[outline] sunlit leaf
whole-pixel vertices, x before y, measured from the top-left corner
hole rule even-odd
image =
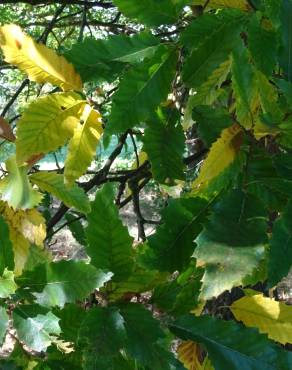
[[[50,49],[43,44],[37,43],[23,32],[19,26],[13,25],[5,25],[0,28],[0,46],[4,52],[5,60],[9,63],[13,64],[26,73],[31,80],[41,83],[48,82],[61,87],[64,91],[73,90],[82,90],[82,82],[79,75],[75,71],[72,65],[67,62],[65,58],[56,54],[56,52]]]

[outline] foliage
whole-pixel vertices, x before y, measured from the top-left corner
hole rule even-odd
[[[193,0],[33,1],[1,1],[0,46],[2,50],[0,100],[4,107],[0,119],[1,154],[0,203],[0,346],[8,333],[13,333],[16,343],[12,352],[0,361],[0,369],[53,370],[57,369],[116,370],[256,370],[288,370],[292,368],[292,356],[288,346],[292,341],[292,307],[275,299],[277,284],[288,274],[292,264],[292,203],[292,131],[291,38],[292,0],[225,0],[197,1]],[[70,258],[60,241],[66,228],[72,235],[69,243],[78,243],[80,253]],[[120,211],[130,203],[134,217],[136,238],[128,218]],[[53,157],[56,166],[46,167]],[[123,164],[116,159],[128,156]]]

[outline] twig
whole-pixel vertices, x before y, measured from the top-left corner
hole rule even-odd
[[[83,40],[83,38],[85,27],[87,24],[87,6],[84,6],[83,11],[82,17],[82,21],[80,29],[78,38],[78,42],[82,42]]]
[[[112,3],[100,1],[94,1],[72,0],[21,0],[19,1],[15,0],[1,0],[1,4],[14,4],[21,3],[33,5],[43,5],[41,4],[48,5],[53,4],[74,5],[79,5],[83,6],[85,5],[91,7],[100,7],[106,9],[114,8],[115,7]]]

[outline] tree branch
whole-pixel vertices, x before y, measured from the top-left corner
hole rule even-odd
[[[104,9],[108,9],[116,7],[111,3],[109,2],[98,1],[94,1],[72,0],[19,0],[21,1],[13,0],[1,0],[1,4],[13,4],[22,3],[32,5],[47,5],[54,4],[73,5],[77,5],[93,7],[99,7]]]

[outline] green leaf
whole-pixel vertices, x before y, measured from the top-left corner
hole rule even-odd
[[[269,286],[275,286],[283,278],[288,275],[291,267],[292,261],[292,236],[291,232],[292,228],[291,218],[292,212],[292,202],[289,202],[287,206],[284,211],[280,217],[275,223],[273,228],[273,232],[271,242],[271,246],[269,255],[268,276]]]
[[[0,277],[0,298],[7,298],[13,294],[14,294],[17,288],[17,286],[14,280],[14,274],[13,272],[6,269],[5,269],[3,273]]]
[[[9,271],[13,271],[14,269],[14,256],[12,242],[10,241],[9,234],[9,229],[3,217],[0,214],[0,268],[0,275],[2,275],[6,267]]]
[[[63,202],[68,207],[73,207],[81,212],[86,213],[90,212],[90,204],[88,199],[82,188],[81,188],[75,184],[71,187],[65,186],[64,181],[64,175],[53,172],[42,171],[37,173],[32,174],[29,178],[31,182],[37,185],[42,191],[50,193],[55,196]]]
[[[74,181],[84,174],[94,158],[96,154],[96,149],[102,135],[103,131],[102,123],[100,114],[88,105],[85,106],[85,107],[79,123],[75,129],[72,137],[68,145],[68,152],[65,164],[65,169],[64,174],[66,184],[72,185]]]
[[[184,179],[183,167],[184,139],[185,139],[181,125],[176,125],[176,122],[171,122],[173,115],[177,117],[175,110],[170,110],[165,113],[166,117],[166,121],[160,120],[158,119],[151,123],[145,131],[144,140],[144,149],[147,153],[150,161],[154,179],[160,183],[170,183],[176,179]]]
[[[119,86],[118,90],[114,95],[112,101],[112,109],[109,118],[109,123],[106,129],[110,133],[120,133],[139,124],[141,121],[145,121],[165,98],[169,92],[171,82],[174,77],[177,58],[176,52],[163,46],[161,46],[152,58],[143,63],[131,68],[124,76]]]
[[[39,314],[37,306],[24,306],[22,305],[14,310],[13,315],[13,325],[16,330],[18,338],[26,344],[31,350],[39,352],[46,351],[49,346],[54,342],[56,336],[60,336],[61,330],[59,324],[59,318],[55,316],[52,312],[46,312],[41,310]]]
[[[226,290],[230,290],[235,286],[254,284],[258,282],[258,273],[262,267],[261,268],[261,263],[265,256],[265,250],[264,246],[246,247],[230,247],[222,244],[210,243],[206,243],[199,238],[195,241],[199,244],[194,255],[197,259],[200,266],[204,265],[205,271],[202,281],[202,285],[200,297],[201,299],[206,300],[217,297]]]
[[[207,316],[197,317],[193,315],[188,315],[178,319],[174,324],[170,325],[170,330],[179,337],[184,340],[190,340],[201,343],[205,346],[212,363],[216,370],[237,370],[240,368],[246,370],[274,370],[279,369],[278,364],[278,358],[281,350],[269,341],[265,335],[259,334],[257,330],[243,327],[232,321],[224,321]]]
[[[102,40],[98,40],[91,38],[87,38],[81,43],[74,44],[72,48],[65,53],[66,58],[72,62],[81,76],[83,81],[89,81],[102,79],[109,80],[118,73],[124,69],[126,63],[138,63],[149,57],[153,56],[159,44],[159,40],[153,36],[150,32],[142,32],[132,36],[120,35],[109,36],[107,39]]]
[[[7,313],[5,308],[1,306],[0,307],[0,342],[0,346],[2,346],[7,330],[9,326],[9,317]]]
[[[191,54],[187,59],[183,68],[183,79],[188,86],[194,87],[198,87],[206,81],[212,72],[220,66],[220,64],[224,62],[228,59],[229,55],[236,45],[240,42],[239,35],[242,29],[243,19],[242,20],[238,17],[222,17],[220,26],[214,30],[211,34],[204,38],[201,43],[198,44],[197,48],[193,50]],[[205,21],[210,22],[210,18],[208,16]],[[213,26],[207,27],[208,31]]]
[[[149,26],[158,26],[164,24],[170,24],[175,23],[178,17],[178,12],[174,1],[170,0],[161,0],[158,2],[155,0],[144,0],[138,2],[134,0],[114,0],[114,3],[125,16],[136,20],[139,22]]]
[[[11,156],[6,162],[6,170],[8,171],[8,175],[4,179],[0,181],[0,189],[1,199],[6,202],[15,209],[22,209],[24,210],[32,208],[39,204],[42,198],[41,194],[34,189],[30,183],[27,174],[28,170],[28,166],[18,166],[16,162],[15,156]]]
[[[203,84],[198,88],[196,90],[194,95],[190,95],[185,109],[184,116],[183,127],[185,131],[187,129],[193,124],[192,115],[193,108],[199,105],[211,105],[220,95],[224,90],[219,88],[226,79],[230,71],[231,63],[231,57],[226,62],[222,63],[219,67],[215,69]]]
[[[260,70],[269,77],[272,73],[276,62],[277,48],[277,35],[271,27],[268,27],[264,21],[264,19],[260,20],[257,14],[254,14],[250,21],[248,29],[248,46],[256,66]]]
[[[206,147],[210,147],[214,141],[216,141],[221,134],[222,130],[232,125],[233,122],[230,116],[226,110],[222,108],[212,108],[205,105],[201,105],[194,108],[192,117],[198,126],[198,135],[202,140]]]
[[[65,216],[68,225],[67,225],[73,236],[80,245],[84,246],[86,245],[86,241],[85,232],[82,223],[78,218],[67,212]]]
[[[149,247],[144,258],[149,265],[161,271],[166,271],[173,272],[177,270],[181,271],[189,264],[191,256],[195,248],[194,240],[202,229],[201,225],[205,219],[208,207],[208,203],[203,199],[199,198],[180,199],[170,200],[169,205],[162,212],[162,225],[158,227],[155,234],[149,237],[148,241]]]
[[[224,9],[217,13],[209,14],[211,13],[205,13],[199,17],[198,17],[182,32],[180,40],[182,44],[191,50],[196,49],[202,44],[206,42],[208,38],[213,37],[217,34],[224,31],[228,24],[237,21],[241,22],[244,16],[242,12],[236,9]]]
[[[266,230],[267,226],[265,209],[259,200],[253,196],[242,192],[241,190],[232,190],[219,201],[214,207],[214,212],[202,232],[196,240],[198,246],[195,251],[194,255],[198,260],[199,264],[205,266],[205,273],[203,277],[201,295],[202,299],[210,299],[235,286],[248,284],[252,283],[253,274],[260,268],[260,263],[265,257],[265,244],[267,240]]]
[[[141,293],[152,290],[158,284],[165,280],[166,274],[160,274],[154,270],[145,270],[139,267],[129,276],[129,278],[125,281],[111,284],[111,290],[108,290],[109,301],[116,301],[120,299],[125,296],[125,297]]]
[[[133,240],[129,235],[127,228],[123,225],[119,217],[118,209],[114,202],[114,193],[111,184],[106,184],[96,195],[95,201],[92,204],[92,211],[88,215],[88,226],[86,230],[86,236],[88,241],[87,252],[91,259],[91,264],[96,267],[113,273],[113,281],[123,281],[131,274],[133,267],[133,257],[132,244]]]
[[[199,296],[201,284],[200,280],[201,280],[203,274],[203,270],[191,265],[186,271],[175,280],[169,281],[163,284],[158,285],[154,290],[153,295],[152,293],[151,303],[154,303],[156,307],[171,314],[176,316],[186,314],[198,306],[199,302]],[[185,281],[181,281],[183,276],[184,275],[189,275]]]
[[[81,341],[85,341],[86,345],[91,352],[95,352],[95,357],[105,358],[106,357],[111,357],[117,355],[119,350],[123,348],[126,338],[126,332],[123,318],[117,308],[113,307],[95,307],[88,312],[86,317],[81,326],[79,337]]]
[[[17,124],[16,154],[17,158],[17,162],[21,164],[29,159],[34,155],[45,154],[56,149],[65,144],[68,139],[72,136],[79,120],[82,110],[85,103],[78,94],[72,92],[68,93],[56,93],[44,96],[39,98],[30,104],[26,109]]]
[[[237,119],[245,128],[250,128],[254,121],[254,112],[258,105],[258,101],[257,96],[258,92],[257,87],[257,83],[254,71],[250,63],[249,59],[249,55],[246,49],[240,41],[239,48],[238,46],[234,51],[232,55],[232,86],[234,91],[234,95],[236,99],[235,104]]]
[[[37,267],[31,272],[29,272],[22,276],[20,282],[23,280],[22,284],[22,288],[28,287],[35,297],[37,302],[41,305],[51,307],[57,306],[64,307],[65,303],[72,303],[85,298],[93,291],[103,286],[111,278],[112,273],[108,272],[106,273],[92,266],[81,261],[60,261],[41,265]]]
[[[292,82],[292,57],[291,53],[292,41],[292,31],[291,27],[292,19],[292,2],[289,0],[282,0],[281,3],[280,17],[281,25],[281,33],[282,43],[280,51],[280,56],[279,60],[281,68],[283,68],[286,78],[290,82]]]
[[[83,308],[75,304],[66,304],[64,308],[60,309],[55,309],[54,311],[56,315],[60,318],[60,325],[62,332],[62,338],[66,341],[77,343],[81,325],[87,313]]]
[[[130,304],[120,305],[120,312],[124,320],[124,324],[127,334],[127,338],[124,345],[129,353],[142,364],[150,366],[153,364],[152,359],[152,345],[165,336],[159,325],[159,321],[155,320],[149,310],[148,310],[142,305],[135,303],[128,303]]]

